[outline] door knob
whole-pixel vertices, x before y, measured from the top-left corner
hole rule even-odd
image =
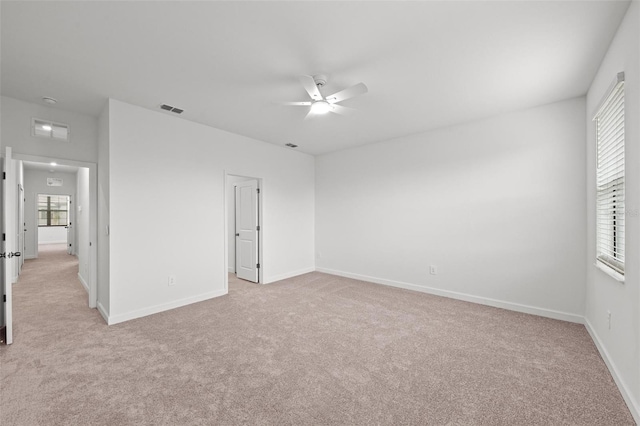
[[[238,233],[237,233],[234,235],[238,237],[241,235]]]

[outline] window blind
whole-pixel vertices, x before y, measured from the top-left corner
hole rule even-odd
[[[625,152],[624,141],[625,137],[624,128],[624,80],[619,80],[596,114],[597,156],[596,184],[597,188],[596,205],[596,230],[597,260],[619,273],[624,275],[625,249]]]

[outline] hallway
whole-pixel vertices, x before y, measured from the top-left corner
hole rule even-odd
[[[77,257],[67,254],[66,244],[46,244],[39,246],[38,258],[25,261],[19,280],[13,287],[14,341],[23,343],[28,340],[40,344],[46,341],[54,341],[61,338],[60,324],[74,325],[72,329],[92,321],[101,322],[101,317],[95,316],[96,312],[88,308],[87,293],[78,279],[78,261]]]

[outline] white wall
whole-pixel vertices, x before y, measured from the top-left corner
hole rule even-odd
[[[38,244],[48,244],[67,243],[67,229],[64,227],[38,227]]]
[[[2,145],[12,147],[14,153],[91,162],[97,162],[97,119],[92,116],[65,111],[61,109],[22,101],[2,96],[0,101],[2,105],[1,130]],[[31,123],[33,117],[68,124],[70,131],[70,140],[66,142],[31,136]]]
[[[97,265],[97,307],[103,317],[108,321],[110,309],[110,236],[107,231],[109,226],[109,207],[110,203],[109,196],[110,177],[109,146],[110,135],[109,104],[107,104],[103,110],[99,118],[98,159],[98,188],[97,209],[98,213],[97,236],[98,240]]]
[[[77,173],[76,190],[76,197],[74,209],[75,219],[74,223],[76,243],[76,254],[78,258],[79,267],[78,276],[86,289],[90,283],[89,267],[90,221],[91,208],[90,203],[90,195],[89,168],[79,168]]]
[[[424,291],[580,322],[584,308],[585,254],[585,206],[584,97],[430,132],[316,157],[316,235],[317,265],[319,270]],[[438,275],[429,275],[429,265],[437,265]]]
[[[236,176],[227,176],[226,200],[227,204],[227,214],[228,224],[227,228],[228,246],[228,271],[232,273],[236,272],[235,257],[235,245],[236,241],[235,230],[235,184],[249,180],[253,180],[252,178]]]
[[[109,203],[110,225],[110,322],[117,322],[224,294],[227,273],[224,198],[224,173],[262,178],[263,226],[263,278],[267,282],[314,270],[314,160],[311,156],[188,121],[162,113],[111,100],[109,104]],[[176,285],[168,286],[168,275],[176,276]]]
[[[586,113],[587,123],[587,210],[588,214],[587,231],[587,274],[585,315],[587,326],[609,366],[635,416],[636,421],[640,422],[640,220],[639,213],[640,209],[640,96],[640,3],[633,1],[588,92]],[[595,126],[591,120],[596,108],[617,73],[625,71],[625,141],[626,173],[625,177],[626,233],[625,283],[618,282],[594,267],[595,256]],[[607,311],[611,311],[611,328],[608,327]]]
[[[66,111],[57,106],[51,107],[37,103],[31,103],[3,96],[0,100],[0,108],[2,109],[0,138],[3,146],[13,146],[14,157],[32,161],[56,160],[61,164],[84,167],[90,167],[90,198],[89,203],[97,212],[96,188],[96,169],[94,165],[98,159],[98,118],[89,115]],[[70,138],[68,142],[52,140],[31,136],[31,118],[39,118],[68,124],[70,129]],[[95,245],[101,241],[96,237],[97,241],[93,241],[94,248],[88,248],[89,258],[93,259],[96,255]],[[94,220],[90,225],[89,234],[95,236],[96,224]],[[31,237],[31,249],[35,248],[35,237]],[[89,306],[93,306],[93,300],[90,296]],[[74,238],[76,242],[75,248],[79,249],[76,236]],[[95,267],[93,271],[88,271],[91,275],[95,274]],[[108,281],[103,281],[108,286]]]
[[[25,221],[27,230],[25,233],[25,255],[27,259],[33,258],[37,257],[37,247],[39,240],[38,236],[37,215],[37,194],[68,195],[75,199],[76,187],[76,173],[64,173],[60,172],[52,173],[46,171],[29,169],[24,169],[25,209]],[[47,186],[47,177],[61,178],[63,182],[63,186]],[[66,241],[66,229],[63,227],[58,229],[58,232],[64,233],[64,237],[57,236],[55,241]],[[44,238],[48,240],[42,243],[53,242],[54,236],[50,236],[45,230]],[[73,211],[71,215],[73,222]]]

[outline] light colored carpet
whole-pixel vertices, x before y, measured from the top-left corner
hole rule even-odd
[[[230,295],[110,327],[106,326],[97,312],[86,307],[86,294],[77,279],[77,262],[63,251],[42,251],[39,259],[27,261],[19,283],[14,286],[15,344],[0,348],[0,421],[4,425],[213,425],[250,424],[273,425],[385,424],[446,425],[633,425],[633,419],[594,345],[583,326],[317,273],[312,273],[264,286],[231,279]]]

